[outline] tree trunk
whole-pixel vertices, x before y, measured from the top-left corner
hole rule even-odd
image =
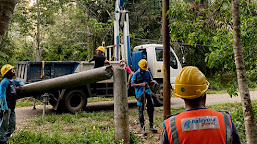
[[[86,26],[86,33],[87,47],[87,58],[89,61],[90,57],[92,57],[90,54],[90,34],[89,21],[89,17],[87,13],[88,12],[85,12],[85,16]]]
[[[40,16],[39,1],[40,0],[37,0],[37,28],[36,39],[37,43],[36,54],[36,59],[35,59],[37,62],[41,61],[41,57],[40,46],[40,21],[39,23]]]
[[[0,44],[2,41],[3,35],[4,35],[8,28],[11,18],[13,14],[14,9],[17,2],[16,0],[0,0]]]
[[[245,126],[246,140],[248,144],[255,144],[257,143],[256,130],[256,123],[255,118],[253,112],[250,96],[246,78],[245,66],[243,62],[243,52],[241,42],[240,20],[239,1],[240,0],[232,0],[232,5],[233,26],[234,33],[233,34],[233,44],[234,50],[235,62],[236,66],[238,83],[241,99],[245,124]]]

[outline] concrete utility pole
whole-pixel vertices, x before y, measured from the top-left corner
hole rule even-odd
[[[166,14],[169,8],[169,0],[162,0],[162,24],[163,42],[163,80],[163,114],[164,118],[169,115],[170,115],[170,63],[170,46],[169,39],[170,41],[169,34],[169,27],[168,29],[169,22]]]
[[[102,67],[90,70],[72,74],[67,75],[41,81],[28,84],[24,85],[24,89],[21,97],[18,98],[26,97],[30,97],[31,95],[40,94],[53,90],[63,89],[68,88],[76,87],[96,82],[103,80],[110,79],[112,76],[113,71],[112,70],[112,66],[106,66]]]
[[[129,125],[128,106],[128,98],[127,100],[128,95],[126,83],[126,74],[125,69],[115,68],[113,72],[114,82],[114,116],[115,134],[115,140],[122,140],[126,143],[130,143]]]

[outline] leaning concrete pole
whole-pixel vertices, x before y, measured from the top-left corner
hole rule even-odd
[[[121,140],[125,142],[125,143],[129,143],[130,142],[129,125],[128,106],[128,101],[127,96],[128,96],[126,84],[126,74],[125,69],[115,68],[113,72],[114,84],[114,116],[115,134],[115,140]]]
[[[113,71],[112,70],[112,66],[104,66],[106,67],[102,67],[95,69],[89,70],[77,73],[67,75],[58,77],[51,79],[41,81],[24,85],[23,97],[29,97],[36,94],[40,94],[48,92],[53,90],[57,90],[62,89],[76,87],[92,83],[97,82],[103,80],[110,79],[112,76]]]

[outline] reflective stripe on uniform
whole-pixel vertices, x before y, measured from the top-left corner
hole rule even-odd
[[[222,144],[230,144],[232,141],[232,123],[231,118],[229,114],[215,111],[207,109],[200,109],[196,110],[192,110],[183,112],[175,116],[170,117],[170,118],[165,120],[164,125],[165,132],[167,136],[165,137],[169,142],[171,144],[188,143],[192,144],[196,144],[200,142],[202,143],[215,144],[219,143]],[[203,137],[206,133],[209,137]]]
[[[172,136],[173,142],[175,144],[179,144],[179,140],[176,126],[175,117],[176,116],[172,116],[170,119],[170,123]]]
[[[164,127],[166,134],[167,137],[166,137],[169,143],[170,144],[172,144],[172,139],[170,138],[171,134],[171,130],[170,123],[169,119],[166,119],[164,122]]]
[[[164,131],[165,135],[164,135],[166,140],[168,141],[165,141],[169,143],[167,144],[169,144],[171,143],[167,140],[170,140],[168,138],[168,134],[166,127],[165,121],[166,122],[165,120],[163,123],[164,127]],[[168,130],[170,130],[169,125],[168,127],[169,129]]]
[[[229,115],[224,112],[221,112],[224,118],[225,127],[226,133],[226,144],[230,144],[232,141],[232,125]]]

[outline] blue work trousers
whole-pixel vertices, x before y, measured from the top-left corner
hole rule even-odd
[[[147,112],[149,119],[149,126],[153,126],[153,122],[154,106],[152,100],[151,95],[147,94],[145,94],[146,102],[147,102],[146,104]],[[139,101],[143,104],[140,106],[138,106],[138,114],[141,127],[141,128],[144,127],[145,122],[144,115],[144,108],[145,104],[143,99],[142,101]]]

